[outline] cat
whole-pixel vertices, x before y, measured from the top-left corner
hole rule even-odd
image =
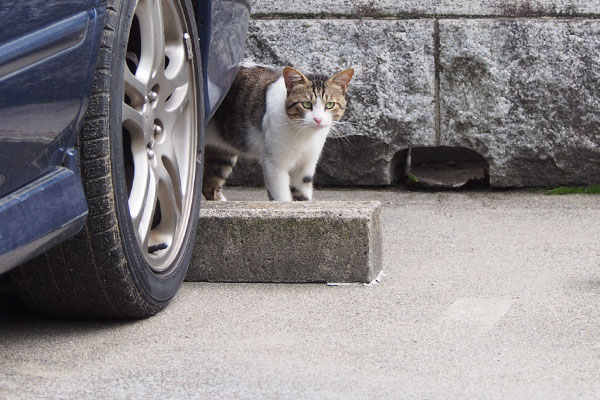
[[[344,70],[330,77],[317,74],[305,74],[292,67],[276,68],[245,64],[240,68],[232,86],[221,105],[207,126],[203,189],[203,194],[207,200],[217,200],[226,201],[222,189],[239,156],[257,159],[262,166],[265,185],[269,199],[277,201],[306,201],[312,199],[314,174],[323,146],[333,124],[342,118],[347,104],[345,96],[354,72],[352,68]]]

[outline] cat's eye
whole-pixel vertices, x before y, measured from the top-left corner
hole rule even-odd
[[[301,105],[306,109],[312,109],[312,103],[309,101],[304,101],[300,103],[302,104]]]
[[[332,109],[335,105],[335,103],[333,102],[326,102],[325,104],[325,108],[328,109]]]

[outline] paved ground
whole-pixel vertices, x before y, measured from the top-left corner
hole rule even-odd
[[[6,294],[0,301],[0,398],[73,398],[342,399],[463,398],[522,399],[600,398],[600,196],[550,197],[528,192],[414,193],[391,191],[317,191],[316,199],[379,199],[384,206],[384,259],[387,275],[379,285],[368,287],[328,287],[324,285],[230,284],[186,284],[168,309],[152,319],[126,323],[41,320],[14,305]],[[229,199],[265,199],[263,191],[228,190]]]

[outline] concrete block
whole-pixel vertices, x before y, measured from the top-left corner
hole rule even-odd
[[[317,282],[355,282],[370,283],[382,270],[381,204],[377,202],[343,201],[287,202],[205,202],[201,211],[197,239],[186,281],[251,282],[285,282],[294,283]]]
[[[441,145],[466,147],[476,151],[486,158],[490,167],[490,183],[494,186],[551,186],[559,184],[590,184],[600,182],[600,101],[597,84],[600,80],[600,22],[593,20],[524,19],[502,20],[483,19],[471,20],[460,19],[439,21],[440,52]]]

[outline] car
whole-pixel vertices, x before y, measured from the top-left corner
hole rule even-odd
[[[204,127],[226,94],[242,61],[250,12],[250,0],[30,0],[26,2],[8,1],[0,2],[0,210],[0,274],[7,273],[24,303],[42,314],[71,317],[139,318],[154,315],[168,304],[184,280],[194,244],[200,205],[203,168]]]

